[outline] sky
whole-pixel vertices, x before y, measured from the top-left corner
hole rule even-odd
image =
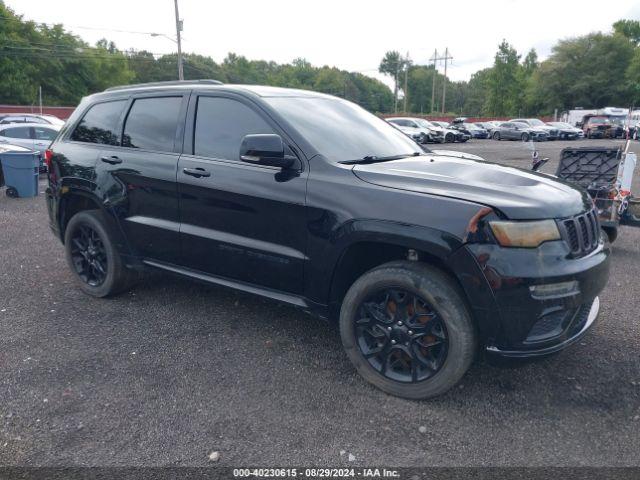
[[[387,50],[397,50],[418,64],[427,64],[436,49],[442,53],[447,47],[452,57],[446,74],[453,80],[468,80],[475,71],[491,66],[498,45],[504,38],[523,54],[535,47],[540,59],[547,57],[559,39],[582,35],[595,31],[609,31],[613,22],[621,18],[640,19],[640,0],[615,0],[615,8],[604,8],[603,0],[485,0],[423,1],[405,0],[400,2],[372,0],[235,0],[231,1],[179,0],[180,16],[184,22],[183,51],[210,56],[219,63],[230,51],[253,60],[271,60],[285,64],[300,56],[317,66],[327,65],[376,77],[390,84],[390,80],[377,72],[380,61]],[[4,0],[6,5],[29,20],[47,23],[60,23],[91,44],[101,38],[113,40],[120,49],[146,50],[161,54],[176,51],[175,42],[161,36],[151,37],[149,33],[161,33],[175,39],[174,0]]]

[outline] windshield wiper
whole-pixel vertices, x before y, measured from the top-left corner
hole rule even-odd
[[[345,164],[366,164],[382,162],[400,159],[404,158],[411,157],[419,156],[423,154],[422,152],[414,152],[409,154],[404,154],[380,157],[372,155],[367,155],[360,159],[339,161],[338,163]]]

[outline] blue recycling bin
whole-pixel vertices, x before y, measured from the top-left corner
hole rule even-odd
[[[34,197],[38,195],[38,184],[40,160],[39,153],[20,146],[6,145],[0,145],[0,164],[4,178],[4,182],[7,188],[6,193],[8,197]]]

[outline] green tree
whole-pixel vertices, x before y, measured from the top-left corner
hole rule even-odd
[[[541,113],[551,113],[555,108],[566,109],[577,107],[596,108],[612,105],[628,105],[629,99],[628,69],[634,54],[635,46],[620,34],[609,35],[600,33],[593,33],[585,36],[560,41],[552,50],[552,55],[540,65],[534,74],[534,81],[529,95]]]
[[[397,106],[399,83],[401,76],[404,72],[405,62],[401,55],[398,51],[387,51],[379,66],[379,72],[383,74],[391,76],[394,82],[394,110]]]
[[[517,113],[517,109],[521,92],[521,77],[519,71],[521,69],[519,62],[520,57],[515,49],[504,39],[499,46],[494,60],[494,64],[488,75],[486,84],[487,88],[487,93],[485,109],[490,115],[497,116],[509,115]]]
[[[620,34],[633,42],[637,45],[640,45],[640,21],[636,20],[623,20],[618,21],[613,24],[613,28],[614,32]]]

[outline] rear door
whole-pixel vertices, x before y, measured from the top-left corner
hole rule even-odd
[[[506,122],[508,123],[503,124],[501,130],[501,136],[504,138],[508,139],[512,139],[516,138],[516,135],[515,124],[510,122]]]
[[[179,254],[179,222],[176,177],[176,172],[181,144],[188,94],[167,92],[153,95],[136,95],[129,99],[121,125],[121,137],[115,146],[102,148],[96,167],[101,195],[114,211],[134,252],[141,257],[171,262],[177,261]]]
[[[302,158],[296,168],[285,171],[278,168],[240,162],[239,153],[242,138],[247,134],[275,133],[282,136],[285,144],[291,144],[282,130],[254,103],[232,94],[206,95],[202,94],[191,98],[185,138],[185,153],[179,158],[178,183],[180,200],[182,249],[185,265],[199,271],[292,293],[301,293],[303,286],[303,271],[306,247],[305,196],[307,172],[306,164]]]

